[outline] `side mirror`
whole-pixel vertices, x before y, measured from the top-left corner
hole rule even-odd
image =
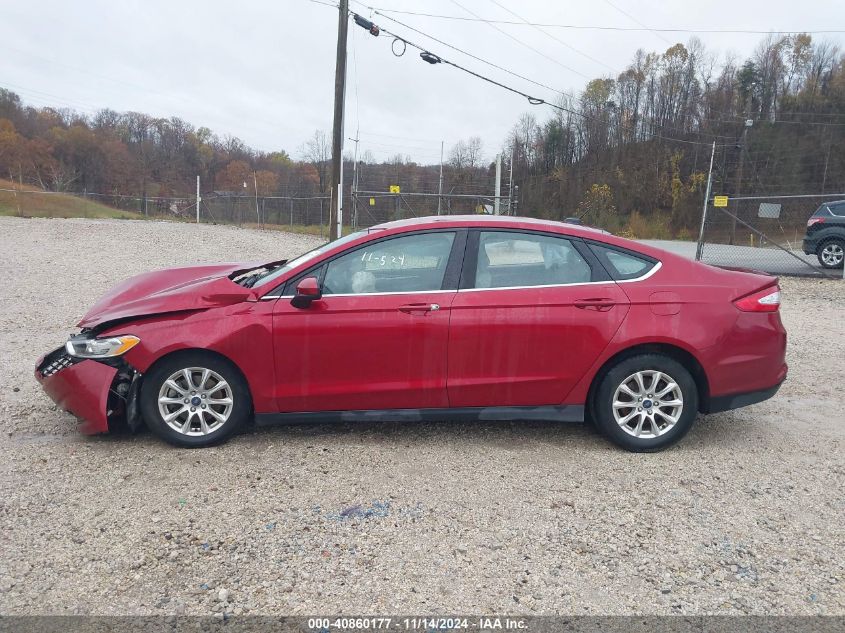
[[[322,295],[319,283],[316,277],[306,277],[299,282],[296,287],[296,293],[291,302],[294,307],[302,309],[308,308],[313,301],[320,299]]]

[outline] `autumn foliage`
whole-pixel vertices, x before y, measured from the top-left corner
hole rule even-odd
[[[594,78],[579,95],[561,95],[557,110],[536,108],[522,116],[498,148],[484,146],[467,121],[468,138],[451,143],[446,156],[444,191],[471,195],[464,200],[447,200],[446,212],[465,212],[479,207],[475,196],[491,196],[493,189],[493,155],[500,152],[519,189],[518,213],[558,219],[583,214],[588,222],[621,232],[684,237],[697,227],[713,140],[717,143],[714,191],[733,195],[845,192],[845,59],[835,46],[802,35],[766,36],[748,60],[719,59],[698,40],[671,45],[663,53],[637,51],[630,65],[615,77]],[[329,190],[330,144],[325,131],[317,130],[292,159],[286,151],[257,152],[235,137],[224,137],[176,118],[156,118],[142,113],[101,110],[91,117],[67,110],[26,106],[15,93],[0,88],[0,177],[51,191],[148,196],[191,196],[199,174],[204,192],[217,191],[229,196],[326,196]],[[402,153],[378,163],[366,149],[362,151],[361,190],[387,191],[391,184],[399,184],[404,192],[437,192],[440,166],[418,164]],[[412,211],[419,215],[436,211],[437,197],[414,202]],[[748,119],[752,124],[743,150],[738,142]],[[346,156],[345,187],[351,184],[352,166]]]

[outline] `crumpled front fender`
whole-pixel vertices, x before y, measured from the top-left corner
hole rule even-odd
[[[108,393],[118,369],[92,360],[84,360],[71,364],[53,373],[46,369],[50,364],[50,358],[55,354],[51,354],[39,360],[35,372],[35,377],[49,397],[62,409],[77,417],[81,423],[79,430],[87,435],[109,432],[107,412]]]

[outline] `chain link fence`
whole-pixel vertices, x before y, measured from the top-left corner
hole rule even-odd
[[[822,267],[815,253],[804,253],[802,242],[809,218],[822,203],[845,199],[845,194],[806,194],[787,196],[755,196],[728,198],[726,207],[714,205],[715,197],[708,202],[699,242],[662,242],[657,245],[713,265],[761,270],[772,274],[840,278],[843,270]],[[196,198],[192,196],[138,196],[92,193],[61,193],[22,189],[0,189],[0,213],[15,215],[45,215],[49,217],[131,218],[146,217],[196,221]],[[251,196],[236,192],[209,192],[201,196],[199,221],[309,233],[324,238],[329,236],[329,195],[295,196]],[[386,192],[365,190],[344,197],[344,233],[393,220],[434,215],[494,213],[495,196],[465,193]],[[513,206],[507,196],[500,196],[499,213],[509,214]]]
[[[394,220],[439,215],[456,215],[486,213],[494,213],[495,196],[470,194],[444,194],[413,192],[395,194],[373,191],[363,191],[350,197],[344,219],[344,226],[348,223],[354,228],[364,228]],[[507,214],[510,205],[506,196],[500,196],[500,213]],[[351,213],[353,217],[347,217]]]
[[[0,191],[0,212],[23,216],[74,217],[135,219],[141,217],[232,225],[304,232],[326,238],[329,233],[330,195],[297,196],[252,196],[238,192],[209,192],[201,195],[198,219],[195,196],[140,196],[93,193],[49,192],[30,189],[4,190]],[[482,194],[448,193],[362,191],[345,195],[343,217],[344,233],[394,220],[435,215],[482,214],[494,213],[496,196]],[[507,215],[514,206],[507,196],[499,196],[499,212]]]
[[[714,206],[714,200],[709,200],[701,236],[697,248],[697,258],[706,263],[722,266],[754,269],[779,275],[826,277],[842,277],[842,270],[822,268],[815,253],[804,254],[802,242],[806,231],[808,220],[821,203],[845,198],[844,194],[822,195],[809,194],[792,196],[762,196],[728,198],[726,207]]]
[[[200,221],[243,226],[256,226],[311,233],[323,237],[328,235],[329,203],[329,196],[286,197],[274,196],[258,196],[207,194],[202,197],[200,208]]]

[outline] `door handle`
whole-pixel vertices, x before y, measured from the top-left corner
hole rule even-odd
[[[400,306],[398,309],[403,312],[410,314],[426,313],[440,310],[440,305],[436,303],[413,303]]]
[[[616,301],[610,298],[587,298],[585,299],[579,299],[574,301],[574,305],[578,308],[585,309],[589,309],[599,311],[606,311],[611,309],[616,303]]]

